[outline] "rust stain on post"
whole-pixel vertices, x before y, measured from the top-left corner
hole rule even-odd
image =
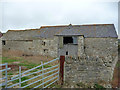
[[[60,56],[60,81],[61,85],[63,85],[64,75],[64,66],[65,56]]]

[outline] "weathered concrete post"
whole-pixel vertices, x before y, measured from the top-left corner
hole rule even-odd
[[[65,56],[60,56],[60,75],[59,73],[60,79],[60,84],[63,85],[64,73],[64,66]]]

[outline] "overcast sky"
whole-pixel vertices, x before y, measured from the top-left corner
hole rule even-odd
[[[0,29],[2,32],[6,32],[8,30],[16,30],[35,28],[40,28],[41,26],[48,25],[66,25],[70,24],[70,23],[74,25],[89,24],[115,24],[115,26],[118,33],[118,2],[83,2],[80,0],[39,0],[39,2],[36,2],[33,0],[28,1],[24,2],[23,1],[15,2],[16,1],[10,2],[0,2],[0,6],[2,15],[1,20]]]

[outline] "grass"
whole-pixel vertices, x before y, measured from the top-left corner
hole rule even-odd
[[[24,66],[29,69],[33,68],[34,67],[38,66],[38,64],[26,63],[19,63],[18,65],[20,66]]]
[[[37,66],[41,64],[41,61],[45,62],[44,63],[48,61],[52,60],[52,58],[43,56],[44,57],[40,56],[27,57],[23,56],[25,57],[21,56],[17,56],[13,55],[16,53],[14,51],[14,54],[11,54],[11,57],[10,54],[11,53],[4,53],[3,57],[2,58],[2,63],[15,64],[20,66],[24,66],[25,68],[26,69],[30,69]],[[8,74],[11,78],[13,75],[19,74],[19,70],[18,69],[14,69],[14,70],[8,72]],[[42,73],[41,71],[40,73],[38,73],[25,77],[24,77],[20,80],[23,81],[38,75]],[[31,80],[27,82],[21,84],[21,86],[24,86],[28,84],[38,80],[42,78],[43,77],[38,77],[38,78]],[[44,68],[48,68],[54,65],[56,65],[56,62],[51,63],[53,64],[49,63],[51,64],[47,64],[43,66]],[[30,86],[26,87],[27,88],[33,88],[35,86],[39,85],[41,82],[37,83],[36,83]],[[29,72],[30,73],[35,72],[42,69],[42,67],[41,67],[38,68]],[[14,81],[10,84],[14,83],[12,84],[19,83],[19,79]],[[49,87],[57,87],[57,85],[53,84]],[[45,80],[45,81],[49,79],[54,77],[55,76],[51,77]],[[22,72],[27,71],[25,70],[23,70],[22,68]],[[49,71],[50,70],[45,70],[45,72]],[[52,74],[53,73],[49,73],[48,75]],[[6,74],[2,73],[4,77],[4,75]],[[46,74],[45,76],[47,76]],[[15,63],[16,62],[18,63]]]
[[[105,89],[102,85],[96,84],[94,84],[94,88],[95,88],[98,89],[96,88],[101,89]]]
[[[116,65],[116,67],[120,67],[120,62],[118,61]]]
[[[12,63],[18,61],[20,60],[13,59],[6,57],[2,57],[2,63]]]
[[[26,80],[30,78],[28,77],[22,77],[21,80],[21,82]],[[19,79],[18,79],[14,81],[11,82],[14,84],[19,83]],[[27,86],[27,82],[23,82],[25,83],[21,83],[21,87],[25,86],[26,84]]]
[[[9,72],[8,75],[15,75],[11,72]]]
[[[41,64],[31,63],[26,61],[28,60],[24,60],[20,58],[14,59],[6,57],[3,57],[3,62],[5,63],[12,64],[12,63],[17,61],[20,62],[16,65],[23,66],[24,66],[28,69],[30,69],[39,65]],[[39,74],[41,73],[37,73],[32,75],[31,75],[27,77],[23,77],[21,80],[22,81],[26,80],[33,77],[38,75]],[[42,78],[40,77],[36,78],[35,80],[31,80],[27,82],[21,84],[22,87],[30,83],[38,80]],[[34,86],[38,86],[36,85],[41,83],[39,82],[37,83],[32,85],[25,88],[33,88]],[[14,75],[16,72],[18,74],[19,73],[18,70],[14,73],[11,73],[14,71],[10,72],[12,71],[8,72],[8,75]],[[41,67],[40,67],[36,69],[29,72],[32,73],[30,72],[35,72],[43,68]],[[19,83],[19,79],[18,79],[14,81],[11,82],[14,84]],[[47,64],[47,65],[42,66],[45,68],[51,67],[51,65]],[[54,84],[53,84],[49,87],[60,87],[58,86]],[[53,73],[50,73],[47,75],[51,75]],[[48,71],[50,70],[45,70],[45,72]],[[48,80],[47,78],[45,81]],[[24,72],[24,70],[21,71]],[[5,73],[2,74],[5,75]],[[28,78],[28,77],[29,77],[30,78]],[[52,78],[52,77],[51,76],[51,78]],[[50,79],[50,78],[49,77],[49,79]]]

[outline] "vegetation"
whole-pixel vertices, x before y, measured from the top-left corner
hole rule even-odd
[[[103,90],[105,88],[103,86],[98,84],[94,84],[94,88],[99,88],[97,89],[101,88]]]
[[[18,61],[19,61],[19,60],[11,58],[6,57],[2,57],[2,63],[12,63]]]
[[[2,57],[2,63],[8,63],[8,65],[16,65],[17,67],[18,68],[14,67],[12,68],[14,69],[9,70],[8,73],[9,78],[7,79],[11,80],[9,79],[15,75],[18,75],[19,74],[19,70],[18,66],[22,66],[22,72],[26,71],[27,70],[37,66],[41,64],[41,61],[42,61],[44,62],[43,63],[47,62],[49,59],[46,61],[46,59],[45,57],[44,61],[43,60],[39,60],[40,59],[42,58],[38,57],[40,58],[35,57],[34,56],[35,60],[33,60],[33,57],[25,57],[15,56],[17,57],[13,56],[15,57],[9,56],[8,57],[4,55],[4,57]],[[22,77],[21,81],[23,81],[38,75],[39,74],[43,73],[41,71],[40,73],[36,73],[32,75],[26,77]],[[41,77],[38,77],[38,78],[31,80],[27,82],[21,84],[22,87],[27,85],[28,84],[41,79]],[[33,88],[35,86],[40,84],[41,82],[42,81],[39,82],[25,88]],[[16,80],[11,82],[10,81],[10,85],[14,84],[19,83],[19,79]],[[38,68],[34,70],[30,71],[30,73],[34,72],[38,72],[37,71],[42,69],[42,67],[38,67],[40,68]],[[43,66],[45,68],[51,67],[53,65],[51,64],[47,64]],[[49,87],[54,87],[52,86],[57,87],[59,86],[55,84],[53,84]],[[52,72],[43,76],[46,77],[48,75],[52,74]],[[45,79],[47,80],[54,77],[53,75],[52,77]],[[5,76],[5,73],[2,73],[3,77]],[[19,85],[15,87],[13,88],[18,88]],[[56,65],[56,61],[55,63],[52,64],[55,65]],[[44,71],[48,71],[50,70],[46,70]],[[50,57],[47,57],[47,59],[48,58]],[[51,58],[50,60],[52,60]],[[26,74],[28,74],[27,72]]]

